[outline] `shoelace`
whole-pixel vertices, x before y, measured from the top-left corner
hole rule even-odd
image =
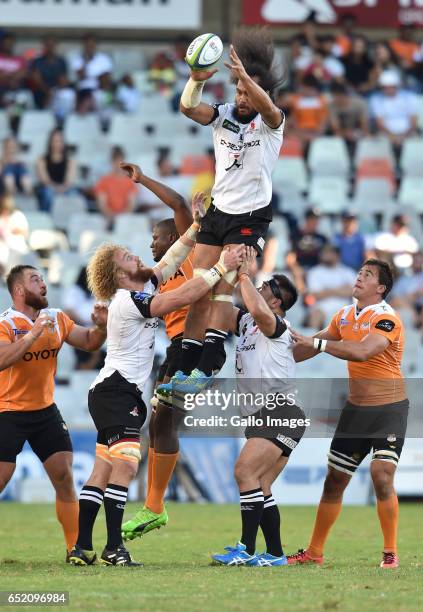
[[[303,549],[299,549],[297,553],[288,556],[289,559],[293,559],[298,560],[304,557],[305,553],[305,550]]]
[[[384,563],[390,564],[395,562],[395,553],[389,552],[384,552],[383,555],[384,559]]]

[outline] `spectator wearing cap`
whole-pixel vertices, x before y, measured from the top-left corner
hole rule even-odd
[[[46,108],[50,102],[53,89],[58,86],[61,78],[67,75],[67,64],[65,59],[57,53],[57,40],[51,36],[47,36],[44,40],[44,47],[41,55],[35,58],[30,66],[29,72],[29,76],[36,106],[40,109]]]
[[[332,98],[329,107],[329,123],[332,133],[337,136],[344,138],[350,149],[353,149],[359,139],[369,135],[369,125],[367,105],[361,97],[349,94],[348,90],[344,84],[334,83],[331,88],[331,94]]]
[[[318,136],[325,133],[328,123],[328,104],[325,97],[321,95],[319,82],[312,74],[304,77],[300,87],[299,92],[288,97],[288,104],[290,133],[296,136],[305,144],[307,144]]]
[[[359,231],[358,226],[358,222],[356,213],[350,210],[344,210],[341,216],[342,230],[334,236],[333,243],[339,250],[340,260],[342,264],[350,268],[357,270],[361,267],[365,257],[365,241],[364,237]]]
[[[321,250],[328,242],[327,237],[317,231],[320,219],[320,213],[318,209],[314,208],[308,208],[305,212],[303,225],[294,231],[291,237],[292,249],[296,256],[296,262],[303,268],[308,269],[316,265],[319,260],[319,254]]]
[[[310,307],[309,313],[308,326],[319,329],[324,328],[334,313],[345,305],[346,301],[350,300],[352,296],[352,290],[356,277],[356,272],[351,268],[346,266],[340,262],[339,251],[337,248],[331,245],[325,245],[321,251],[318,264],[310,269],[307,275],[307,288],[308,292],[307,301]]]
[[[418,119],[418,98],[414,93],[401,89],[401,82],[397,73],[392,71],[385,71],[380,75],[379,80],[380,92],[373,95],[370,101],[370,112],[375,121],[377,130],[388,137],[394,146],[399,147],[403,144],[404,139],[417,133]]]
[[[373,249],[378,258],[392,259],[395,266],[399,269],[409,268],[412,263],[412,256],[419,251],[418,241],[410,234],[408,218],[402,214],[397,214],[392,217],[389,231],[385,232],[380,232],[368,239],[367,247]]]

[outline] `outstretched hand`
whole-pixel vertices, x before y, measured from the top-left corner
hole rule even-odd
[[[238,276],[244,273],[249,275],[254,274],[255,270],[256,263],[257,253],[254,247],[250,246],[245,246],[245,256],[242,263],[238,270]]]
[[[217,67],[216,69],[208,70],[195,70],[191,69],[191,76],[192,80],[197,81],[205,81],[209,79],[218,71]]]
[[[313,348],[314,344],[314,338],[305,336],[296,331],[292,328],[291,327],[289,331],[292,341],[296,344],[294,345],[303,346],[309,348]]]
[[[138,183],[140,182],[143,175],[141,168],[138,165],[125,162],[121,162],[120,164],[120,168],[124,171],[133,182]]]
[[[225,66],[231,71],[232,75],[235,80],[243,79],[248,77],[247,73],[242,62],[237,54],[233,45],[230,45],[230,53],[229,55],[230,59],[230,63],[225,62]]]
[[[108,310],[108,306],[104,303],[100,302],[94,303],[93,311],[91,315],[91,318],[94,324],[100,329],[105,331],[107,327]]]
[[[206,194],[203,192],[196,192],[193,197],[192,202],[192,211],[193,217],[195,222],[199,223],[206,213],[205,207],[205,203],[207,198]]]

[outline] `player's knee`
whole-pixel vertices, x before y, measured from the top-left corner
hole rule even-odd
[[[52,480],[53,485],[56,491],[73,491],[74,487],[73,477],[72,472],[71,466],[64,465],[56,471]]]
[[[324,487],[324,495],[329,497],[334,496],[336,497],[342,494],[348,484],[350,477],[345,473],[338,470],[333,469],[329,469],[325,480]]]
[[[371,465],[371,475],[377,499],[383,500],[387,499],[391,496],[393,488],[393,475],[388,470],[384,469],[384,466],[377,466]]]
[[[250,467],[247,462],[240,459],[235,464],[234,472],[234,476],[236,481],[238,485],[241,485],[247,481],[251,478],[251,471]]]

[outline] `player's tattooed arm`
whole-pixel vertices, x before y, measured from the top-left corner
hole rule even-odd
[[[283,120],[283,115],[278,107],[274,104],[269,95],[255,80],[248,75],[232,44],[230,47],[230,63],[225,61],[225,64],[230,70],[235,80],[240,81],[247,91],[250,100],[253,107],[262,117],[265,123],[271,128],[275,129],[279,127]]]
[[[174,212],[174,221],[179,235],[182,235],[189,227],[193,221],[192,213],[184,197],[166,185],[146,175],[138,165],[126,162],[122,162],[120,166],[122,169],[134,183],[143,185],[153,193]]]

